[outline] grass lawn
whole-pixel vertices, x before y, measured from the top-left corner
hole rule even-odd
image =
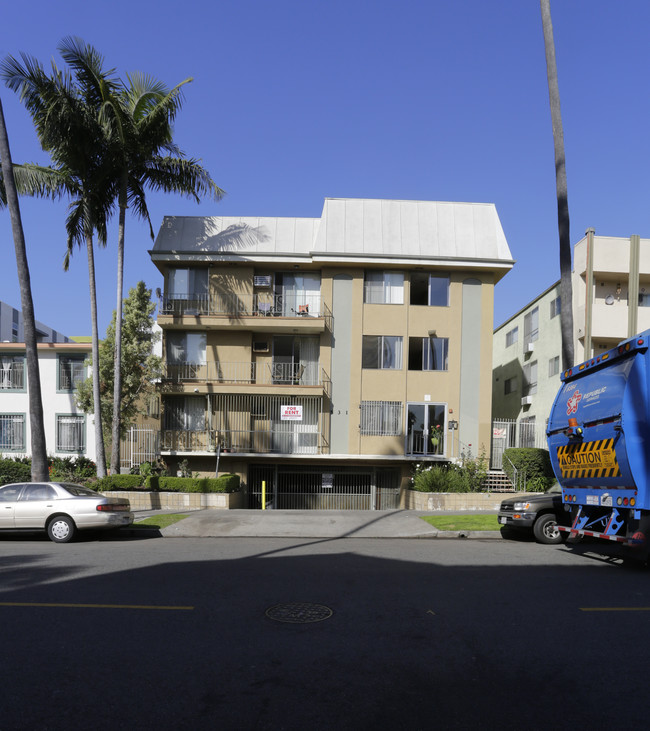
[[[155,528],[162,529],[179,521],[187,517],[187,515],[181,514],[158,514],[138,521],[131,526],[136,528],[140,526],[150,528]]]
[[[496,515],[470,515],[432,516],[419,516],[423,520],[439,530],[448,531],[454,531],[458,530],[469,531],[496,531],[501,529]]]

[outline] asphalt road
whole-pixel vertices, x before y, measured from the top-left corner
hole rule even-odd
[[[0,539],[0,610],[2,641],[0,730],[21,729],[440,729],[635,728],[645,726],[650,615],[650,578],[646,571],[612,562],[588,550],[536,545],[530,542],[396,539],[92,538],[64,546],[23,536]]]

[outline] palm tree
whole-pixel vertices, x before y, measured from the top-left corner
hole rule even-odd
[[[2,173],[0,184],[0,205],[6,205],[9,209],[14,241],[22,307],[28,380],[29,386],[28,393],[30,417],[31,445],[31,475],[33,481],[49,481],[40,378],[37,348],[35,320],[27,255],[16,187],[13,174],[9,143],[1,100],[0,102],[0,162]]]
[[[66,225],[68,240],[68,249],[64,263],[66,269],[74,246],[85,244],[87,249],[91,308],[93,376],[97,471],[99,478],[106,474],[102,425],[100,415],[99,344],[93,239],[95,232],[100,245],[105,245],[107,237],[107,222],[115,197],[115,184],[110,167],[106,162],[110,157],[110,150],[95,109],[89,105],[69,74],[61,71],[52,63],[52,75],[48,76],[38,61],[22,54],[22,62],[10,56],[0,64],[0,74],[8,87],[19,94],[33,120],[42,148],[49,153],[54,164],[50,167],[31,165],[22,166],[25,179],[24,191],[57,199],[65,195],[71,199]],[[110,72],[104,75],[109,80]]]
[[[114,168],[119,213],[118,232],[117,304],[116,311],[113,410],[111,449],[111,473],[118,473],[120,468],[120,431],[122,387],[121,358],[124,252],[127,207],[131,209],[148,223],[152,241],[154,236],[146,202],[145,189],[175,193],[194,198],[198,203],[203,195],[219,200],[224,194],[198,160],[186,158],[173,142],[172,124],[182,104],[182,87],[192,79],[187,79],[170,90],[163,84],[144,74],[127,75],[128,84],[118,89],[106,81],[101,57],[93,47],[76,38],[67,38],[58,46],[63,58],[73,70],[86,98],[96,105],[112,150],[111,164]]]
[[[571,273],[571,248],[566,170],[563,133],[552,22],[550,10],[550,0],[540,0],[544,37],[551,114],[554,143],[558,216],[560,267],[560,287],[561,309],[560,314],[562,345],[562,357],[563,371],[572,368],[574,360],[572,292]]]

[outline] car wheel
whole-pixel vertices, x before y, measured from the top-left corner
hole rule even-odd
[[[76,531],[76,527],[73,520],[67,516],[61,515],[52,519],[48,525],[47,532],[49,537],[53,542],[64,543],[72,540]]]
[[[558,523],[554,514],[544,514],[537,519],[533,527],[533,531],[535,538],[539,543],[546,544],[558,544],[562,542],[563,535],[558,529]]]

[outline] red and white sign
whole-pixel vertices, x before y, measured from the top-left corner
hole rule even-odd
[[[302,405],[293,406],[285,405],[281,405],[281,420],[283,421],[287,420],[292,421],[302,421]]]

